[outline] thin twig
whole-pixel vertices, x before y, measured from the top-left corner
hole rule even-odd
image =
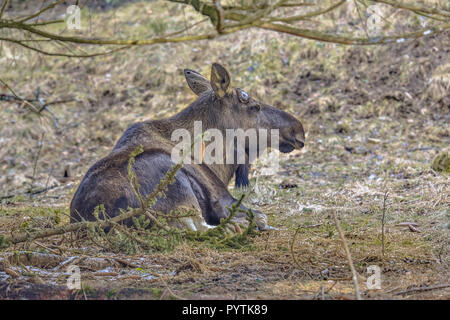
[[[351,270],[355,289],[356,300],[362,300],[360,293],[358,280],[357,273],[353,264],[353,263],[349,248],[346,241],[344,234],[341,228],[338,220],[335,211],[332,211],[333,216],[335,224],[339,234],[342,243],[344,247],[349,266]]]
[[[386,205],[387,199],[389,194],[387,190],[384,195],[383,202],[382,222],[382,257],[384,260],[385,256],[385,223]]]
[[[66,0],[61,0],[57,1],[48,5],[48,6],[31,15],[24,18],[17,22],[21,22],[22,23],[32,19],[36,17],[37,17],[44,12],[49,10],[56,6],[57,5],[61,3]]]
[[[294,251],[294,247],[295,239],[300,230],[303,226],[301,226],[297,228],[291,241],[290,250],[292,258],[294,262],[297,266],[301,270],[309,276],[311,280],[314,280],[313,276],[306,270],[302,267],[296,258]],[[319,223],[318,225],[310,226],[305,226],[308,227],[313,227],[321,225]]]
[[[9,0],[5,0],[0,11],[0,19],[1,19],[5,11],[8,4]]]
[[[0,78],[0,82],[13,94],[16,98],[30,107],[32,111],[38,114],[39,114],[39,108],[38,108],[27,100],[24,99],[18,96],[12,88],[5,82],[1,79]]]
[[[440,285],[428,287],[414,288],[398,292],[393,294],[394,295],[401,295],[412,294],[420,292],[435,290],[442,289],[450,287],[450,284],[442,284],[444,285]]]
[[[171,296],[179,300],[186,300],[186,298],[184,298],[174,293],[170,288],[165,280],[161,277],[160,280],[164,283],[165,287],[165,288],[169,293]],[[163,293],[160,298],[161,299],[163,299],[164,295]]]
[[[37,165],[40,155],[43,145],[43,141],[45,134],[45,132],[43,132],[39,141],[38,142],[38,150],[36,154],[34,163],[33,168],[33,172],[30,184],[29,193],[29,198],[31,201],[32,196],[33,184],[34,184],[37,166]]]

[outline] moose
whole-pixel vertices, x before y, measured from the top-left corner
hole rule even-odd
[[[138,146],[142,146],[143,152],[136,156],[133,167],[143,198],[151,193],[172,167],[176,164],[170,155],[176,143],[171,138],[171,133],[181,127],[192,133],[195,121],[201,121],[204,129],[214,128],[224,133],[228,129],[277,129],[279,133],[278,149],[285,154],[304,147],[305,135],[301,122],[288,113],[255,100],[245,90],[231,87],[231,78],[228,71],[220,64],[212,63],[210,80],[194,70],[185,69],[184,74],[189,87],[198,97],[194,102],[177,114],[167,119],[145,121],[133,124],[125,131],[109,154],[94,164],[87,172],[80,184],[70,204],[71,223],[83,220],[95,221],[94,209],[102,203],[109,218],[117,216],[121,209],[136,208],[141,206],[128,178],[128,162],[131,154]],[[202,230],[219,224],[221,220],[229,215],[228,207],[237,202],[227,189],[229,183],[236,175],[236,184],[244,186],[248,184],[248,172],[250,164],[247,156],[246,163],[227,163],[219,164],[193,163],[182,166],[176,173],[174,181],[168,186],[164,197],[158,197],[151,210],[165,214],[178,210],[193,210],[199,217],[183,219],[181,226],[193,230]],[[268,228],[265,215],[255,210],[255,220],[257,227],[261,230]],[[236,219],[242,219],[245,214],[237,215]],[[243,210],[248,210],[242,205]]]

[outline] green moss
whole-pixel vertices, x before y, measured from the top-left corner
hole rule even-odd
[[[431,165],[432,169],[438,172],[450,173],[450,157],[449,152],[444,151],[439,153],[438,153],[433,160]]]
[[[117,293],[117,290],[115,289],[109,289],[106,293],[106,297],[109,299],[113,298]]]
[[[150,288],[152,294],[156,299],[160,299],[162,295],[163,291],[159,288]]]

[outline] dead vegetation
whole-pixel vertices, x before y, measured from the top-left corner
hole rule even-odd
[[[21,68],[21,60],[1,59],[2,79],[12,86],[21,98],[34,99],[37,87],[47,101],[68,101],[48,106],[60,126],[55,127],[53,117],[47,112],[38,115],[19,102],[0,101],[0,236],[9,237],[13,231],[27,234],[66,226],[69,220],[68,205],[76,186],[89,166],[108,153],[115,141],[130,124],[148,118],[162,118],[177,112],[195,98],[183,82],[182,69],[187,67],[207,73],[206,68],[214,61],[225,63],[236,76],[233,80],[252,94],[301,117],[307,132],[306,148],[300,152],[283,156],[281,170],[276,176],[262,176],[263,162],[252,169],[252,187],[244,201],[248,206],[267,213],[271,225],[278,229],[256,234],[238,248],[183,238],[174,246],[150,253],[142,249],[130,250],[129,236],[81,238],[71,233],[23,242],[2,250],[0,254],[0,298],[120,299],[133,298],[165,299],[188,298],[351,299],[355,297],[351,269],[331,212],[336,212],[349,249],[363,299],[449,299],[449,205],[448,158],[450,100],[449,89],[450,37],[448,32],[437,36],[375,48],[349,47],[296,39],[267,32],[253,30],[193,44],[169,44],[151,49],[142,47],[105,57],[86,60],[51,58],[23,52],[18,56],[27,60],[27,68]],[[158,5],[141,3],[124,6],[118,11],[100,14],[93,27],[109,29],[132,20],[135,32],[159,23],[156,19],[148,22],[142,12],[164,13]],[[68,290],[66,284],[70,264],[81,268],[82,290]],[[381,266],[381,290],[369,290],[366,286],[369,265]],[[0,94],[8,91],[0,86]],[[193,13],[186,11],[189,20]]]

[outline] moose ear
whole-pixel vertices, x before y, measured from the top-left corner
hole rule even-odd
[[[210,82],[211,86],[215,93],[219,98],[223,98],[226,94],[228,90],[230,83],[230,76],[228,72],[224,67],[217,63],[213,63],[211,71],[211,78]]]
[[[188,69],[184,69],[184,72],[186,80],[189,86],[193,92],[197,95],[199,95],[204,92],[212,89],[209,80],[196,71]]]

